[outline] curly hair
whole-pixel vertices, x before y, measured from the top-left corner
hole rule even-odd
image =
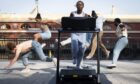
[[[13,50],[16,46],[15,43],[9,42],[7,43],[7,47],[9,50]]]

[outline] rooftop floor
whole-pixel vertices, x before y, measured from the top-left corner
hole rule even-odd
[[[55,77],[56,69],[53,63],[51,62],[43,62],[36,60],[30,60],[30,65],[31,71],[28,73],[21,73],[21,70],[25,67],[22,65],[22,61],[20,60],[13,66],[11,68],[6,70],[2,68],[9,62],[6,60],[0,60],[0,66],[1,64],[0,71],[0,84],[55,84]],[[104,84],[140,84],[140,60],[119,60],[118,63],[117,68],[111,69],[107,69],[106,66],[107,65],[111,63],[111,61],[109,60],[101,60],[101,68],[100,66],[101,72],[101,83]],[[83,62],[85,63],[84,64],[96,69],[96,64],[97,64],[96,60],[87,60]],[[71,60],[62,60],[60,61],[61,69],[63,66],[63,68],[67,66],[72,66]]]

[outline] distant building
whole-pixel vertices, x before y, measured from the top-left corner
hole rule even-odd
[[[16,14],[0,14],[0,49],[4,47],[2,46],[5,45],[5,40],[6,38],[10,38],[17,39],[17,40],[22,39],[26,40],[31,39],[33,38],[33,34],[34,34],[41,31],[39,30],[40,24],[37,23],[34,18],[36,16],[31,14],[24,14],[20,15]],[[128,48],[123,55],[130,56],[129,54],[133,54],[133,55],[137,53],[138,54],[134,56],[140,55],[140,53],[136,51],[139,50],[140,50],[140,15],[119,15],[113,14],[115,15],[108,15],[104,16],[107,20],[107,22],[105,22],[103,27],[104,31],[103,41],[107,48],[111,50],[114,46],[116,38],[115,33],[115,27],[113,22],[114,18],[118,17],[119,18],[128,26],[128,31],[129,45],[125,48]],[[55,45],[55,39],[57,39],[58,35],[57,36],[57,31],[60,27],[61,29],[61,24],[60,20],[49,20],[46,18],[42,17],[42,21],[49,26],[51,31],[52,31],[52,38],[48,40],[47,41],[47,48],[50,49],[51,49],[50,45]],[[69,37],[70,35],[71,34],[67,33],[61,36],[62,39],[65,39]],[[63,48],[67,50],[71,47],[69,46],[67,46]],[[65,54],[62,54],[66,57],[65,55],[69,55],[67,51],[66,52]],[[18,43],[17,41],[16,43]]]

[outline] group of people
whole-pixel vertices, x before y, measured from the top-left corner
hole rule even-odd
[[[7,45],[8,49],[12,51],[15,55],[14,57],[6,67],[7,68],[11,67],[17,60],[19,56],[22,56],[23,66],[24,64],[25,68],[23,71],[30,71],[30,69],[28,66],[28,57],[33,54],[31,53],[36,53],[36,55],[43,61],[53,62],[52,61],[56,64],[57,59],[55,58],[50,58],[49,56],[45,56],[45,55],[42,49],[40,40],[45,40],[51,38],[51,33],[47,25],[41,25],[41,27],[42,33],[38,33],[34,35],[34,39],[32,40],[26,41],[21,43],[17,45],[16,45],[13,43],[8,43]],[[82,68],[81,64],[87,47],[89,47],[91,44],[91,51],[86,57],[86,59],[90,59],[93,57],[97,47],[97,34],[87,33],[71,33],[71,37],[66,40],[61,42],[60,44],[63,46],[69,43],[71,43],[71,49],[72,53],[73,63],[76,67],[78,69],[82,69]],[[127,33],[127,29],[125,25],[126,24],[123,24],[119,18],[116,18],[114,21],[116,27],[116,31],[117,39],[118,39],[115,46],[113,50],[113,57],[112,64],[108,65],[107,68],[115,68],[121,51],[123,50],[128,43]],[[71,11],[70,17],[95,17],[96,19],[96,29],[99,30],[99,45],[105,54],[107,59],[108,58],[109,58],[110,51],[108,50],[107,50],[102,41],[103,31],[103,24],[105,20],[104,18],[98,15],[97,15],[95,11],[93,11],[91,16],[87,14],[83,12],[84,4],[84,2],[79,0],[76,4],[76,6],[77,10],[72,12]]]
[[[91,34],[93,33],[73,33],[70,35],[72,36],[67,39],[63,41],[62,40],[60,44],[63,46],[67,44],[71,43],[71,47],[73,62],[73,64],[76,64],[76,68],[80,69],[82,68],[81,65],[84,55],[86,48],[90,46],[91,44],[91,49],[90,53],[86,56],[86,59],[90,59],[94,56],[97,46],[97,33]],[[115,18],[114,21],[116,27],[116,31],[117,39],[118,39],[115,46],[113,50],[113,57],[112,64],[108,65],[107,64],[107,68],[115,68],[117,63],[117,61],[119,57],[120,53],[125,47],[128,43],[127,33],[127,29],[125,25],[126,24],[123,24],[119,18]],[[110,54],[110,52],[104,45],[102,41],[103,31],[103,24],[105,21],[105,20],[101,15],[97,15],[95,11],[92,11],[92,13],[91,17],[94,17],[96,20],[96,28],[94,29],[99,30],[98,37],[99,35],[99,47],[101,47],[102,51],[105,53],[106,57],[106,59],[108,59]],[[84,2],[82,1],[78,1],[76,4],[76,6],[77,10],[71,13],[70,16],[71,17],[89,17],[91,16],[83,12],[84,4]]]
[[[45,55],[42,48],[43,48],[42,44],[44,45],[42,42],[42,40],[45,40],[51,38],[51,32],[48,27],[47,25],[43,24],[41,24],[41,28],[42,32],[40,33],[34,34],[34,39],[32,40],[25,41],[19,44],[15,45],[16,44],[11,42],[7,43],[7,48],[15,54],[14,58],[11,60],[10,60],[9,64],[4,68],[9,68],[16,62],[19,57],[20,56],[21,56],[23,64],[25,67],[26,68],[21,71],[23,72],[29,72],[30,70],[28,61],[29,55],[30,57],[33,53],[40,58],[40,60],[48,62],[54,62],[55,66],[56,65],[57,59],[55,58],[50,58],[49,56],[45,56]]]

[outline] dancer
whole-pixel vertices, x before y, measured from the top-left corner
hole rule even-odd
[[[9,68],[16,62],[20,55],[22,57],[22,61],[24,66],[25,66],[25,69],[22,70],[22,72],[29,72],[30,70],[31,69],[27,66],[29,65],[28,62],[28,57],[34,53],[40,58],[40,60],[49,62],[53,62],[52,61],[56,64],[56,60],[57,62],[56,58],[51,58],[47,56],[45,56],[45,55],[39,42],[38,42],[34,40],[27,40],[29,41],[25,41],[17,45],[15,45],[15,44],[10,42],[8,43],[7,44],[7,48],[12,51],[15,55],[14,57],[5,68]]]
[[[106,20],[101,16],[97,16],[96,12],[94,11],[92,11],[92,17],[95,17],[96,19],[96,30],[99,30],[98,36],[99,36],[98,40],[99,39],[98,43],[99,41],[99,47],[101,47],[101,48],[105,54],[106,55],[106,59],[107,57],[108,59],[110,52],[111,51],[107,50],[102,41],[103,31],[103,22]],[[86,59],[91,59],[94,55],[97,48],[97,33],[95,33],[92,40],[92,44],[90,53],[86,56]],[[91,38],[90,37],[90,39],[91,39]]]
[[[76,68],[79,69],[83,68],[81,67],[81,63],[83,59],[84,54],[86,49],[85,45],[86,41],[86,33],[71,33],[71,47],[73,60],[73,64],[76,64]],[[84,4],[84,2],[83,1],[79,1],[76,3],[76,6],[77,10],[72,12],[71,11],[70,17],[88,17],[88,15],[87,14],[83,12]]]
[[[117,61],[122,50],[127,46],[128,42],[128,37],[127,39],[128,36],[127,29],[125,25],[125,24],[122,23],[120,19],[121,18],[116,18],[114,21],[116,28],[116,34],[118,38],[118,39],[113,50],[113,57],[112,64],[108,65],[107,68],[111,68],[111,69],[116,67],[117,65]]]

